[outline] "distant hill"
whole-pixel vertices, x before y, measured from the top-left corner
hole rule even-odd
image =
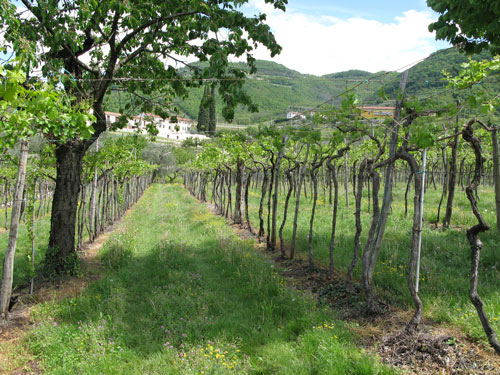
[[[452,98],[451,90],[446,90],[447,83],[443,78],[443,69],[453,74],[457,74],[461,70],[461,65],[469,60],[468,56],[457,52],[456,48],[450,48],[435,52],[428,57],[423,61],[417,64],[410,69],[407,87],[407,94],[411,96],[424,97],[435,94],[439,94],[442,100]],[[394,76],[383,85],[385,91],[389,96],[393,96],[398,89],[401,74]],[[488,59],[492,57],[486,51],[480,54],[471,56],[475,60]]]
[[[355,92],[364,104],[393,105],[398,90],[401,77],[401,73],[393,72],[382,72],[374,73],[358,70],[351,70],[319,76],[302,74],[276,62],[257,60],[257,73],[249,77],[245,85],[245,89],[259,109],[259,113],[251,113],[239,106],[235,114],[235,123],[246,124],[272,120],[285,117],[287,112],[293,110],[300,111],[312,108],[330,99],[333,104],[339,104],[341,100],[338,96],[348,88],[356,86]],[[410,69],[407,87],[407,94],[418,98],[433,97],[440,103],[464,97],[466,93],[453,94],[452,90],[446,89],[446,82],[442,80],[442,74],[443,68],[453,73],[459,71],[461,64],[467,61],[468,57],[459,53],[454,48],[450,48],[436,52]],[[193,89],[188,99],[175,102],[183,112],[192,119],[196,119],[202,94],[202,89]],[[113,92],[106,98],[105,109],[112,111],[118,111],[128,99],[128,95]],[[484,84],[481,89],[500,91],[500,84]],[[220,121],[222,121],[221,111],[222,103],[218,97],[217,106]],[[490,56],[486,53],[472,57],[481,60]],[[385,91],[386,99],[379,97],[378,93],[382,87]]]
[[[367,79],[373,76],[373,73],[368,72],[359,70],[350,70],[342,72],[327,74],[328,75],[323,75],[324,78],[331,79],[337,79],[341,78],[348,79],[352,79],[356,78],[361,79]]]
[[[261,60],[257,60],[256,64],[258,71],[257,76],[285,77],[296,78],[303,77],[307,75],[302,74],[298,71],[292,70],[281,64],[276,63],[271,61]]]

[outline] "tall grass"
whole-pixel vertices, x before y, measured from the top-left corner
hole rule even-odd
[[[14,277],[13,281],[14,289],[24,286],[29,280],[31,276],[31,263],[32,243],[25,223],[22,222],[19,228],[18,238],[14,263]],[[50,216],[46,215],[36,220],[34,233],[35,237],[35,269],[39,267],[44,258],[48,242],[50,226]],[[0,258],[3,262],[4,255],[7,247],[9,231],[0,231]],[[0,266],[0,278],[2,274],[2,270]]]
[[[470,249],[465,233],[466,229],[476,223],[464,191],[457,187],[450,230],[437,227],[433,224],[437,216],[437,208],[440,196],[440,187],[436,190],[429,187],[425,195],[424,224],[422,236],[422,254],[420,280],[420,294],[424,304],[424,314],[437,321],[451,323],[464,329],[468,335],[484,340],[484,333],[474,309],[468,298],[470,263]],[[406,282],[412,221],[413,195],[411,189],[408,196],[408,215],[404,216],[404,194],[405,184],[399,182],[394,189],[392,206],[374,278],[378,295],[391,303],[411,309],[412,303]],[[480,198],[479,206],[486,219],[494,227],[481,237],[484,244],[481,261],[479,292],[486,303],[486,309],[496,329],[500,331],[500,289],[497,284],[500,279],[500,261],[498,255],[498,235],[495,230],[495,211],[494,194],[492,188],[481,186],[478,193]],[[354,203],[352,192],[350,194],[350,208],[346,207],[343,188],[339,195],[339,206],[334,257],[336,269],[341,272],[345,272],[352,258],[355,232]],[[328,192],[320,188],[314,228],[313,250],[315,260],[327,266],[331,226],[332,207],[328,202]],[[307,199],[301,200],[296,249],[299,253],[306,254],[308,250],[308,233],[312,202],[309,194]],[[252,190],[250,194],[250,215],[254,230],[258,223],[258,208],[260,191]],[[363,245],[369,228],[371,216],[368,210],[368,200],[365,188],[362,207]],[[290,243],[292,235],[292,223],[293,215],[289,213],[284,232],[285,243]],[[278,223],[281,223],[284,200],[284,195],[280,195],[280,201],[278,211]],[[361,279],[361,266],[359,262],[355,272],[356,278]],[[441,221],[444,215],[446,200],[441,209]],[[290,207],[295,203],[291,198]]]
[[[59,302],[51,302],[38,306],[33,313],[35,326],[28,339],[29,348],[37,355],[47,374],[347,374],[393,374],[394,370],[384,367],[377,360],[355,348],[355,339],[343,323],[336,320],[332,312],[319,306],[310,295],[286,288],[273,263],[254,250],[254,242],[237,238],[224,220],[209,213],[207,208],[188,196],[181,186],[153,185],[104,246],[102,253],[103,264],[107,266],[103,276],[79,296]]]

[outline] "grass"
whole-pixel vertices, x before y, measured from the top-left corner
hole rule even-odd
[[[153,185],[103,247],[101,258],[106,268],[100,280],[94,283],[78,297],[39,305],[31,314],[36,324],[27,339],[28,348],[37,356],[46,374],[346,374],[392,374],[396,371],[383,366],[374,358],[356,348],[356,338],[342,322],[336,320],[332,312],[318,305],[310,295],[286,288],[273,263],[254,249],[253,241],[239,239],[224,220],[209,213],[206,206],[199,204],[178,185]]]
[[[14,281],[13,279],[14,288],[20,287],[28,282],[31,276],[31,255],[32,247],[30,238],[24,222],[21,222],[19,228],[14,264]],[[36,220],[35,225],[35,268],[39,268],[45,254],[49,237],[50,223],[50,215],[45,215]],[[0,258],[3,261],[8,242],[9,230],[4,230],[0,232]],[[0,278],[2,274],[2,269],[0,269]]]
[[[458,186],[455,196],[451,229],[435,229],[431,223],[435,221],[440,194],[440,185],[435,191],[430,184],[425,196],[424,221],[420,282],[420,295],[424,304],[424,315],[439,322],[451,323],[461,328],[471,337],[485,341],[485,336],[474,308],[468,298],[470,263],[470,248],[464,232],[476,222],[464,192]],[[408,291],[406,282],[413,207],[413,191],[408,194],[408,216],[404,217],[404,183],[398,183],[395,188],[392,208],[374,277],[378,295],[391,303],[407,308],[412,308],[412,302]],[[484,245],[481,258],[479,292],[486,304],[486,310],[495,328],[500,331],[500,290],[497,283],[500,278],[500,263],[498,255],[498,236],[495,229],[495,207],[493,189],[482,185],[479,190],[479,208],[493,228],[481,236]],[[339,205],[334,258],[336,269],[341,272],[345,272],[352,258],[354,238],[354,198],[350,191],[350,207],[346,208],[343,188],[340,187]],[[330,237],[332,206],[328,204],[328,193],[320,189],[314,228],[313,252],[316,262],[326,265],[328,261],[328,253]],[[308,237],[309,223],[312,204],[307,185],[308,199],[301,200],[296,249],[300,253],[305,254],[308,250]],[[366,239],[371,218],[365,189],[362,209],[362,245]],[[258,208],[260,191],[250,191],[250,213],[253,227],[258,229]],[[284,230],[285,242],[290,243],[292,232],[293,209],[296,202],[292,199],[290,203],[288,220]],[[359,262],[354,275],[360,280],[361,266]],[[282,219],[282,208],[278,208],[278,227]],[[446,200],[441,209],[441,221],[444,214]],[[283,207],[284,199],[282,195],[279,207]]]
[[[438,192],[430,187],[426,192],[425,203],[420,294],[424,304],[424,314],[432,319],[459,327],[469,336],[484,341],[485,337],[475,311],[468,298],[470,252],[464,231],[475,222],[464,192],[457,188],[451,230],[435,229],[430,223],[436,219],[436,209],[440,194],[438,185]],[[412,308],[411,301],[406,285],[407,264],[412,210],[412,197],[410,192],[408,217],[404,217],[404,183],[398,183],[394,192],[393,206],[378,263],[375,272],[375,284],[379,296],[404,308]],[[500,290],[497,283],[500,278],[500,262],[498,258],[498,237],[493,229],[481,236],[484,244],[481,261],[479,292],[486,304],[486,310],[495,328],[500,331]],[[334,260],[337,270],[344,272],[351,259],[354,233],[353,198],[350,194],[351,206],[346,209],[341,189]],[[314,230],[314,257],[317,262],[327,264],[330,229],[331,207],[328,203],[327,195],[320,189],[319,199]],[[21,225],[15,264],[14,285],[19,286],[27,283],[30,273],[28,255],[31,251],[31,246],[25,227]],[[308,227],[312,201],[303,198],[300,212],[297,242],[298,251],[305,254],[307,247]],[[493,190],[482,185],[479,192],[480,199],[479,206],[488,222],[494,227],[495,217]],[[41,263],[48,238],[49,217],[45,216],[36,222],[37,265]],[[111,257],[113,263],[126,262],[134,256],[130,246],[121,254],[119,248],[110,246],[108,252],[119,251]],[[254,228],[258,222],[257,217],[259,191],[251,191],[251,217]],[[370,219],[365,191],[362,216],[363,231],[362,242],[365,238]],[[203,225],[197,222],[183,235],[187,238],[202,235],[196,231]],[[0,232],[0,257],[4,253],[9,232]],[[291,208],[289,219],[285,228],[285,240],[289,242],[291,235]],[[358,279],[361,273],[359,264],[355,271]]]

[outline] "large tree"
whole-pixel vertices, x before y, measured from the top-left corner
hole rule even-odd
[[[429,31],[436,31],[436,38],[442,40],[446,40],[457,46],[464,51],[468,53],[478,53],[483,49],[490,49],[492,53],[496,54],[500,53],[500,2],[496,0],[468,1],[459,0],[427,0],[427,5],[440,14],[437,21],[429,25]]]
[[[223,114],[228,120],[233,117],[235,106],[239,103],[250,105],[250,100],[243,90],[243,80],[247,72],[242,68],[231,66],[228,61],[229,56],[246,56],[250,74],[256,71],[251,53],[257,45],[262,44],[274,54],[279,53],[280,48],[265,21],[265,14],[248,17],[239,9],[248,0],[108,0],[104,1],[84,0],[44,1],[21,0],[24,7],[17,8],[20,13],[8,23],[5,38],[18,50],[24,48],[25,42],[37,43],[32,63],[47,77],[67,75],[64,83],[66,91],[80,100],[90,100],[95,118],[93,137],[89,139],[77,137],[65,141],[53,140],[56,144],[57,180],[53,201],[49,242],[50,251],[45,263],[61,274],[71,271],[75,252],[75,223],[83,154],[107,127],[104,114],[103,99],[111,84],[120,84],[132,93],[150,94],[163,93],[167,104],[173,96],[187,96],[187,87],[202,86],[206,80],[219,80],[219,93],[226,104]],[[185,63],[189,55],[207,63],[197,68]],[[283,11],[287,0],[264,0]],[[153,110],[151,102],[144,101],[143,111]],[[165,107],[156,112],[165,116],[169,115],[169,108]],[[9,0],[0,0],[0,8],[8,6]],[[187,70],[177,70],[176,65],[187,66]]]
[[[25,187],[26,174],[30,137],[41,134],[62,139],[70,139],[77,135],[90,137],[88,122],[94,117],[89,114],[88,107],[78,107],[72,103],[72,99],[55,87],[35,79],[31,79],[26,73],[27,63],[22,56],[17,56],[16,60],[5,66],[0,66],[0,78],[3,82],[0,86],[0,155],[4,155],[8,150],[13,148],[16,143],[20,143],[20,152],[17,177],[12,201],[10,230],[8,243],[3,262],[3,268],[0,292],[0,321],[7,320],[8,316],[13,280],[14,262],[20,218],[22,211],[23,192]]]

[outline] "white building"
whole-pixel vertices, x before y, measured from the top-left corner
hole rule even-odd
[[[163,119],[158,115],[147,113],[143,113],[129,119],[126,127],[120,130],[127,132],[133,132],[146,134],[147,132],[146,128],[147,124],[154,124],[158,130],[158,137],[160,137],[182,141],[191,138],[196,138],[201,140],[210,139],[204,135],[190,133],[191,129],[192,121],[186,118],[178,117],[176,122],[174,122],[169,119]],[[111,124],[117,121],[118,117],[122,115],[120,113],[106,112],[105,111],[106,121]]]
[[[306,117],[306,116],[299,112],[288,112],[286,118],[289,119],[295,119],[293,118],[301,119],[305,119]]]
[[[118,117],[122,115],[119,113],[109,112],[105,112],[105,118],[107,123],[111,124],[117,121]]]

